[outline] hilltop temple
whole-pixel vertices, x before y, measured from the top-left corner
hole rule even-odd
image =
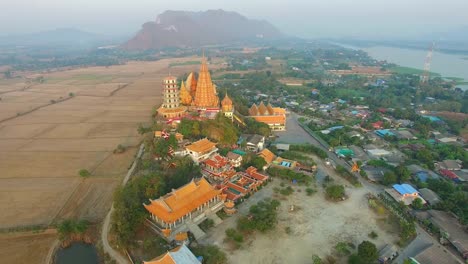
[[[277,107],[272,107],[270,103],[266,106],[262,101],[258,106],[254,103],[249,110],[249,115],[257,121],[269,125],[272,131],[282,131],[286,130],[286,109]]]
[[[217,92],[216,86],[212,81],[205,57],[203,56],[197,80],[195,72],[191,72],[184,83],[182,80],[179,90],[177,83],[177,78],[170,76],[165,78],[163,83],[164,87],[163,92],[163,104],[158,110],[158,114],[165,118],[177,118],[182,117],[186,114],[187,110],[192,111],[198,111],[200,115],[209,118],[214,118],[220,111],[227,117],[233,120],[234,108],[233,103],[227,94],[224,99],[220,102]]]

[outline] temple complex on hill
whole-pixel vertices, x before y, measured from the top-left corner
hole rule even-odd
[[[177,82],[177,77],[169,76],[163,79],[163,102],[162,106],[158,110],[158,114],[165,118],[169,118],[182,117],[186,112],[186,107],[180,105],[180,96],[178,87]]]
[[[197,225],[211,215],[222,209],[224,205],[225,197],[222,193],[209,183],[204,177],[198,181],[192,180],[191,182],[155,200],[150,200],[150,204],[144,204],[144,206],[151,215],[151,228],[162,235],[165,238],[170,241],[174,240],[178,235],[182,237],[189,229],[197,237]]]
[[[216,86],[212,81],[205,57],[203,56],[199,74],[198,75],[198,80],[195,73],[191,72],[184,83],[182,80],[179,91],[177,84],[177,79],[171,76],[165,78],[163,83],[164,87],[163,92],[163,104],[158,110],[158,114],[163,117],[169,119],[183,117],[187,111],[197,111],[202,117],[209,118],[214,118],[221,110],[224,115],[232,120],[234,113],[234,106],[232,101],[227,94],[224,99],[220,102],[217,92]]]
[[[256,121],[268,124],[272,131],[282,131],[286,130],[286,109],[277,107],[272,107],[270,103],[266,106],[262,101],[258,106],[254,103],[249,110],[249,115],[255,119]]]

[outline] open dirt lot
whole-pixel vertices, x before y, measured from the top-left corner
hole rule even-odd
[[[382,229],[377,216],[368,207],[365,196],[366,192],[365,188],[356,189],[347,188],[348,200],[336,203],[325,200],[322,187],[316,187],[319,191],[311,196],[306,196],[305,187],[295,187],[295,192],[289,196],[275,195],[272,188],[279,187],[280,180],[276,179],[240,206],[238,214],[227,219],[219,226],[209,232],[205,242],[216,244],[228,252],[229,263],[311,263],[311,257],[315,254],[324,257],[333,253],[334,246],[339,242],[350,242],[357,245],[364,240],[370,240],[367,235],[372,231],[378,232],[378,238],[371,241],[379,247],[397,240],[396,236]],[[258,232],[247,239],[242,248],[233,251],[229,245],[223,242],[226,228],[234,227],[239,214],[247,214],[249,206],[266,197],[271,197],[281,201],[279,212],[279,222],[275,230],[264,234]],[[291,229],[290,235],[285,232],[286,226]],[[292,212],[289,211],[291,205],[295,206],[296,210]]]
[[[41,74],[46,80],[42,83],[35,83],[21,79],[7,80],[0,80],[0,209],[0,228],[13,228],[36,225],[47,225],[66,218],[83,218],[94,222],[102,219],[109,209],[114,191],[132,162],[141,138],[137,131],[138,124],[151,121],[152,108],[161,104],[162,79],[169,74],[168,66],[172,62],[199,59],[193,58],[170,59],[153,62],[130,62],[124,65],[105,67],[93,67]],[[12,235],[8,237],[0,236],[0,258],[2,263],[42,263],[43,256],[54,241],[55,235],[38,235],[28,238]],[[190,71],[198,70],[199,65],[187,65],[170,68],[171,74],[177,76]],[[90,178],[83,178],[78,175],[80,169],[88,169],[91,173]],[[127,150],[120,154],[114,154],[113,150],[120,144],[126,146]]]

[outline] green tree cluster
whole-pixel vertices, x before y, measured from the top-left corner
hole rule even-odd
[[[261,232],[265,232],[275,228],[277,223],[277,209],[281,203],[277,200],[267,198],[250,207],[249,212],[249,217],[242,217],[238,220],[237,224],[237,228],[241,231],[252,231],[257,230]]]
[[[68,239],[71,235],[76,234],[81,234],[85,233],[88,228],[89,224],[88,221],[84,220],[75,220],[67,219],[69,220],[65,220],[58,224],[57,229],[59,236],[60,239],[63,240]]]
[[[326,195],[329,199],[337,201],[338,200],[342,200],[345,196],[345,190],[343,185],[331,185],[327,187],[325,191],[326,191]]]
[[[270,176],[274,177],[278,177],[282,179],[290,181],[294,181],[294,180],[301,184],[309,185],[314,179],[310,176],[303,173],[297,172],[293,170],[280,168],[272,166],[270,166],[267,171]]]

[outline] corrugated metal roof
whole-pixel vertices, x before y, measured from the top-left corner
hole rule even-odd
[[[417,190],[412,187],[411,185],[407,184],[396,184],[392,187],[402,195],[406,194],[410,194],[417,193]]]

